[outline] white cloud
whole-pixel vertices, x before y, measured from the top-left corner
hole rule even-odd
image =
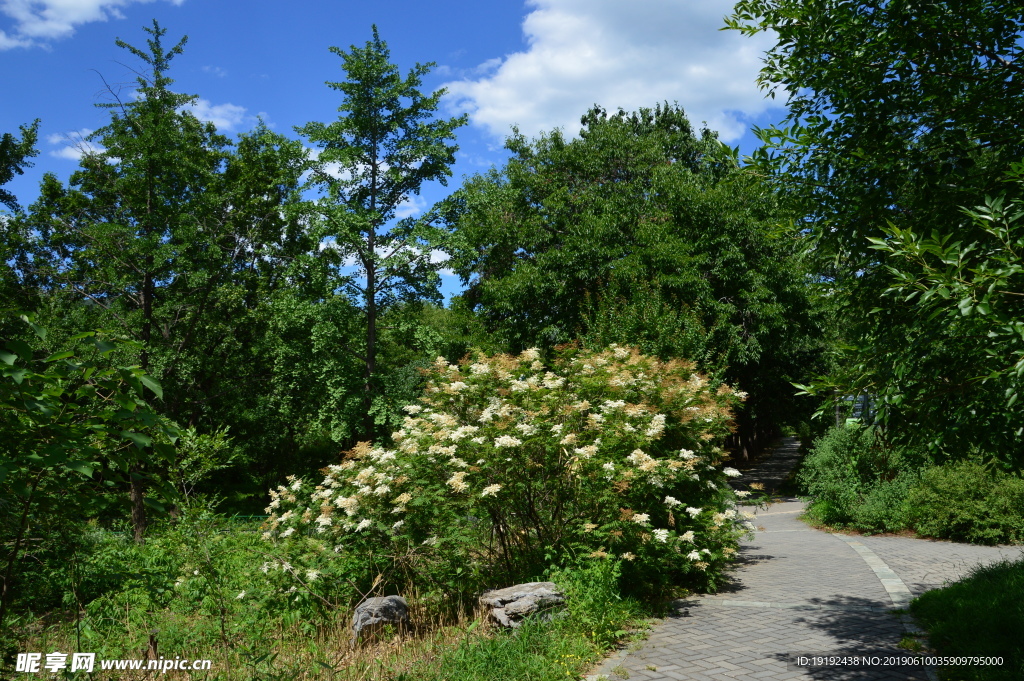
[[[227,103],[215,105],[204,99],[197,99],[194,103],[184,108],[189,110],[200,120],[211,122],[222,132],[234,130],[237,126],[255,123],[255,118],[248,115],[245,107]]]
[[[697,126],[704,120],[727,141],[737,140],[747,128],[735,114],[754,116],[771,106],[755,83],[763,52],[773,44],[773,36],[744,37],[733,31],[719,31],[735,0],[632,0],[526,0],[532,10],[522,22],[529,48],[506,56],[498,64],[492,59],[477,67],[481,75],[465,74],[462,79],[447,83],[450,107],[471,112],[472,121],[497,137],[505,137],[514,123],[528,136],[560,126],[568,134],[578,133],[580,117],[595,103],[609,110],[651,107],[663,101],[678,102]]]
[[[72,36],[77,26],[92,22],[124,18],[119,9],[138,2],[147,3],[155,0],[0,0],[0,13],[13,20],[13,26],[0,30],[0,50],[41,45],[49,41]],[[176,5],[182,4],[185,0],[166,0]]]
[[[210,66],[208,65],[201,67],[201,70],[206,73],[222,78],[227,77],[227,71],[221,67],[217,66]]]
[[[427,207],[426,201],[421,196],[415,195],[410,195],[396,207],[395,213],[395,217],[399,219],[403,219],[407,217],[411,217],[422,213]]]
[[[101,146],[87,141],[86,138],[94,131],[87,128],[66,133],[51,134],[46,136],[47,142],[52,145],[63,145],[61,148],[49,151],[48,155],[69,160],[78,161],[86,154],[101,153],[106,150]]]

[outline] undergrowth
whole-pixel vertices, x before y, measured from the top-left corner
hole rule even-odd
[[[1004,657],[1002,666],[963,666],[942,669],[944,681],[1017,681],[1024,678],[1024,558],[975,568],[968,576],[943,588],[927,592],[912,602],[911,611],[927,632],[930,644],[940,656],[1000,656]]]

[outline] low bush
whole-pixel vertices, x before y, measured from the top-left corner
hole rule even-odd
[[[920,481],[910,492],[908,518],[910,525],[920,534],[933,537],[982,544],[1015,543],[1024,542],[1024,480],[1014,475],[988,467],[978,461],[964,461],[941,466],[930,467],[923,471]]]
[[[0,639],[0,674],[13,665],[16,652],[85,650],[97,653],[98,659],[139,659],[149,650],[169,658],[212,659],[215,677],[227,680],[328,678],[358,680],[461,678],[494,681],[512,678],[557,679],[576,678],[633,629],[645,611],[639,602],[619,595],[620,560],[589,561],[584,567],[550,572],[542,578],[554,581],[568,595],[565,610],[551,622],[529,621],[513,636],[473,619],[473,611],[452,614],[413,593],[407,594],[417,630],[414,636],[386,633],[381,640],[350,650],[348,625],[352,602],[361,598],[344,574],[345,562],[331,554],[335,571],[314,575],[287,562],[292,556],[270,553],[255,523],[242,523],[198,509],[188,509],[174,526],[153,527],[149,541],[139,546],[128,534],[89,527],[76,554],[75,582],[68,590],[87,600],[81,614],[73,607],[69,616],[23,622],[10,640]],[[93,676],[101,681],[120,681],[150,678],[151,672],[97,672]],[[266,569],[269,561],[288,566],[275,572]]]
[[[899,473],[893,480],[877,480],[864,486],[864,490],[859,504],[853,510],[853,516],[850,526],[856,529],[867,532],[895,532],[907,529],[909,522],[908,494],[918,480],[918,472],[912,469]]]
[[[912,602],[911,611],[927,632],[930,644],[940,656],[1003,656],[1002,666],[960,666],[944,670],[944,678],[959,681],[1018,681],[1024,677],[1024,559],[979,567],[966,577],[945,587],[927,592]]]
[[[799,481],[804,491],[813,496],[808,508],[809,517],[818,522],[870,532],[890,532],[911,529],[924,536],[982,544],[1024,542],[1024,479],[983,463],[978,457],[935,465],[921,452],[887,446],[873,428],[850,425],[831,429],[816,441],[801,465]]]
[[[736,509],[727,479],[740,473],[721,465],[728,455],[716,444],[727,432],[731,408],[742,398],[725,385],[712,384],[685,361],[663,362],[620,346],[597,352],[568,347],[546,366],[535,349],[518,355],[477,356],[459,366],[440,360],[432,367],[423,403],[409,406],[405,424],[392,437],[395,449],[360,444],[315,482],[295,478],[271,493],[269,539],[273,545],[299,542],[342,560],[377,560],[360,572],[364,580],[381,571],[397,585],[415,583],[449,600],[534,577],[552,566],[569,567],[615,556],[623,560],[623,584],[634,593],[661,595],[677,585],[714,590],[740,536],[753,528]]]
[[[803,490],[814,497],[809,507],[809,515],[819,522],[830,525],[846,526],[866,532],[888,532],[906,529],[908,522],[907,495],[917,480],[919,467],[928,458],[920,452],[888,446],[873,428],[856,424],[830,428],[823,436],[815,441],[800,470],[799,481]]]
[[[872,430],[849,427],[838,427],[829,430],[820,438],[814,441],[813,447],[803,461],[799,477],[799,482],[803,490],[814,497],[808,512],[818,521],[828,524],[844,524],[853,521],[854,510],[859,503],[862,482],[855,463],[859,453],[873,446],[874,438]]]

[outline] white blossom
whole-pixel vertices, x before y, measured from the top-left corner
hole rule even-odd
[[[661,435],[664,430],[666,418],[665,414],[656,414],[653,418],[648,428],[644,434],[648,437],[655,438]]]
[[[547,372],[543,382],[544,387],[550,389],[556,389],[561,387],[565,384],[565,379],[557,376],[551,372]]]
[[[452,477],[447,480],[447,484],[456,492],[465,492],[469,485],[463,481],[468,472],[460,471],[453,474]]]
[[[623,408],[626,403],[622,400],[613,401],[609,400],[603,403],[600,407],[601,411],[606,413],[614,410]]]
[[[655,539],[660,542],[666,543],[668,539],[669,531],[666,529],[653,529],[652,533]]]

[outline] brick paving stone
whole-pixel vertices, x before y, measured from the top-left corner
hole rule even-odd
[[[787,654],[809,653],[839,656],[879,652],[906,654],[897,646],[906,626],[890,611],[894,603],[879,578],[891,579],[891,573],[876,573],[857,550],[842,538],[808,527],[798,519],[805,506],[792,498],[755,511],[754,524],[760,529],[752,539],[743,542],[728,584],[718,594],[695,597],[675,603],[678,612],[655,625],[643,647],[622,659],[605,661],[589,678],[620,679],[612,670],[621,667],[632,679],[686,681],[928,681],[927,671],[917,668],[803,668],[787,665]],[[915,596],[963,576],[974,566],[1020,557],[1022,547],[981,547],[903,537],[848,537],[875,553]],[[779,488],[798,458],[798,442],[790,437],[766,460],[744,475],[744,482],[761,481],[769,491]]]

